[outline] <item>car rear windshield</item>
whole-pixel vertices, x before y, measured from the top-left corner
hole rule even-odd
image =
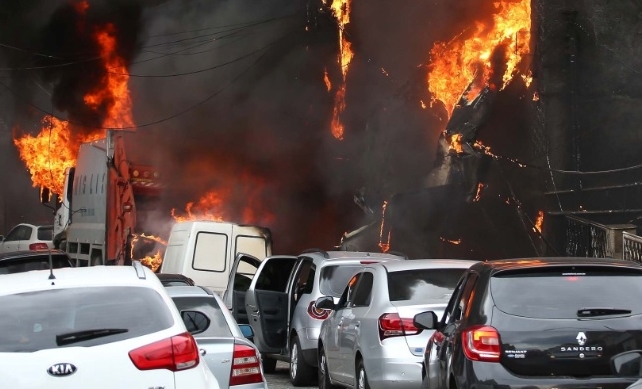
[[[152,289],[139,287],[113,287],[104,286],[75,288],[54,289],[0,296],[0,352],[31,352],[62,347],[91,347],[141,336],[160,331],[171,327],[174,322],[171,312],[159,293]],[[100,329],[117,329],[125,331],[85,340],[66,343],[57,341],[57,336],[84,331]]]
[[[24,272],[35,270],[49,270],[49,258],[47,254],[44,254],[15,259],[0,260],[0,274],[8,274]],[[57,255],[52,255],[52,264],[54,269],[69,267],[73,267],[67,255]]]
[[[226,319],[217,301],[214,297],[196,296],[191,297],[174,297],[173,300],[179,311],[198,311],[208,316],[209,322],[204,332],[195,335],[195,337],[231,337],[232,334]]]
[[[642,294],[642,273],[634,270],[607,268],[576,268],[558,268],[512,273],[501,273],[491,278],[490,286],[492,297],[498,309],[512,315],[534,318],[567,319],[578,319],[578,310],[589,308],[602,308],[630,310],[632,314],[642,314],[642,304],[639,299]]]
[[[347,285],[349,280],[364,266],[360,264],[344,264],[342,265],[338,265],[326,266],[322,268],[320,276],[320,291],[324,296],[340,297]]]
[[[437,303],[447,303],[459,280],[467,269],[461,269],[441,268],[439,269],[416,269],[392,272],[388,273],[388,291],[390,301],[410,301],[424,304]]]
[[[37,231],[37,238],[38,240],[47,241],[52,241],[53,239],[53,227],[39,227]]]

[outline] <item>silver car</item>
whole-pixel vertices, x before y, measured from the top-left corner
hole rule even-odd
[[[240,387],[244,389],[267,389],[267,382],[262,370],[259,351],[256,347],[248,338],[253,336],[251,327],[247,325],[239,326],[223,303],[220,297],[206,288],[197,286],[172,286],[165,289],[179,310],[187,328],[196,340],[202,358],[216,378],[221,389]]]
[[[398,261],[406,259],[397,255],[377,253],[334,251],[326,251],[313,249],[302,253],[298,256],[270,256],[261,261],[247,255],[237,257],[233,267],[224,300],[239,323],[244,322],[251,324],[255,334],[255,342],[262,355],[264,372],[272,373],[278,359],[290,363],[290,380],[294,386],[308,386],[316,375],[317,359],[317,343],[321,325],[331,312],[315,306],[316,298],[323,296],[330,296],[338,301],[345,287],[352,276],[370,264],[393,260]],[[253,271],[253,265],[259,268]]]
[[[416,314],[428,310],[443,312],[458,281],[464,273],[476,261],[422,259],[424,260],[393,261],[369,265],[351,279],[337,303],[332,297],[320,297],[315,304],[320,308],[332,309],[332,314],[322,323],[318,347],[318,376],[320,389],[330,389],[334,384],[357,389],[398,389],[419,389],[422,383],[422,365],[425,347],[433,331],[417,329],[412,321]]]

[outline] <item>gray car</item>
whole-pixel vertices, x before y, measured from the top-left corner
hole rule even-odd
[[[422,364],[426,344],[433,331],[417,329],[413,324],[415,314],[428,310],[443,312],[459,279],[475,261],[423,259],[423,260],[393,261],[369,265],[351,278],[337,303],[333,296],[319,298],[316,303],[318,307],[332,309],[332,314],[322,324],[318,344],[318,376],[320,389],[328,389],[335,385],[358,389],[382,389],[386,388],[413,389],[420,388],[422,381]]]
[[[187,328],[194,337],[198,345],[201,356],[218,381],[220,389],[238,388],[249,389],[267,389],[267,383],[261,367],[259,351],[248,338],[253,335],[249,326],[239,326],[225,306],[220,297],[207,288],[196,286],[172,286],[165,289],[179,310]]]
[[[245,255],[237,257],[224,299],[237,321],[250,323],[255,333],[255,343],[263,355],[264,370],[268,373],[273,372],[277,359],[290,363],[290,380],[294,386],[307,386],[316,375],[317,359],[317,345],[321,324],[329,316],[330,311],[316,307],[315,302],[318,297],[330,296],[338,301],[345,287],[352,276],[370,264],[386,261],[398,261],[406,258],[398,255],[375,253],[336,251],[314,250],[305,251],[298,256],[272,256],[260,261],[250,256]],[[252,264],[259,267],[252,275]],[[237,268],[246,270],[237,272]]]

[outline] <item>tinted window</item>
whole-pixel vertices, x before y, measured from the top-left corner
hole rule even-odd
[[[180,286],[189,286],[194,285],[186,281],[176,280],[170,280],[166,281],[161,281],[163,286],[165,287]]]
[[[294,266],[297,260],[296,258],[272,258],[266,263],[262,269],[254,289],[282,292],[286,292],[287,284]]]
[[[39,240],[48,241],[52,241],[53,239],[53,227],[39,227],[37,231],[37,239]]]
[[[350,278],[341,296],[337,305],[340,308],[344,308],[350,303],[351,303],[354,297],[354,293],[358,284],[358,282],[362,275],[363,274],[359,273]]]
[[[586,268],[579,267],[574,269],[554,269],[543,271],[507,274],[501,274],[491,278],[490,286],[493,299],[498,309],[507,313],[515,315],[536,318],[567,318],[578,319],[577,311],[582,308],[618,308],[631,310],[633,314],[642,314],[642,304],[639,297],[642,293],[642,273],[629,272],[622,270]]]
[[[388,290],[390,301],[408,301],[419,302],[428,304],[433,303],[447,303],[461,276],[465,273],[466,269],[415,269],[411,270],[392,272],[388,273]]]
[[[175,297],[173,300],[179,311],[198,311],[206,315],[210,321],[209,325],[204,332],[194,335],[196,337],[231,337],[232,335],[227,322],[221,308],[215,298],[211,297]]]
[[[355,292],[352,304],[353,307],[362,307],[370,305],[373,283],[373,274],[369,272],[364,272],[361,277],[359,284]]]
[[[0,260],[0,274],[8,274],[31,271],[32,270],[49,270],[49,260],[48,255],[39,255],[37,256],[32,256],[25,258],[6,260]],[[54,269],[69,267],[73,267],[69,259],[66,255],[52,255],[52,264]]]
[[[333,266],[327,266],[322,268],[320,276],[320,292],[325,296],[340,297],[342,294],[352,276],[362,269],[363,265],[335,265]]]
[[[199,232],[196,238],[195,249],[192,267],[196,270],[212,271],[217,272],[224,272],[226,267],[227,249],[227,235],[213,233]]]
[[[161,296],[150,288],[118,286],[120,287],[91,287],[60,289],[54,289],[10,295],[0,296],[0,352],[30,352],[61,347],[89,347],[128,339],[160,331],[171,327],[174,323],[172,315]],[[66,334],[79,331],[105,328],[118,329],[126,329],[127,332],[77,342],[61,346],[56,345],[56,335]]]

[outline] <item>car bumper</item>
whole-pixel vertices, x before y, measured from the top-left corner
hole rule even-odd
[[[624,389],[636,381],[636,378],[601,377],[589,378],[560,378],[538,377],[523,377],[514,375],[507,370],[499,363],[495,363],[472,361],[466,360],[463,374],[457,374],[457,385],[458,389],[472,388],[479,389],[584,389],[592,388],[611,389]]]
[[[384,358],[366,358],[364,360],[364,364],[369,384],[372,389],[416,389],[421,387],[422,375],[422,357],[406,357]]]

